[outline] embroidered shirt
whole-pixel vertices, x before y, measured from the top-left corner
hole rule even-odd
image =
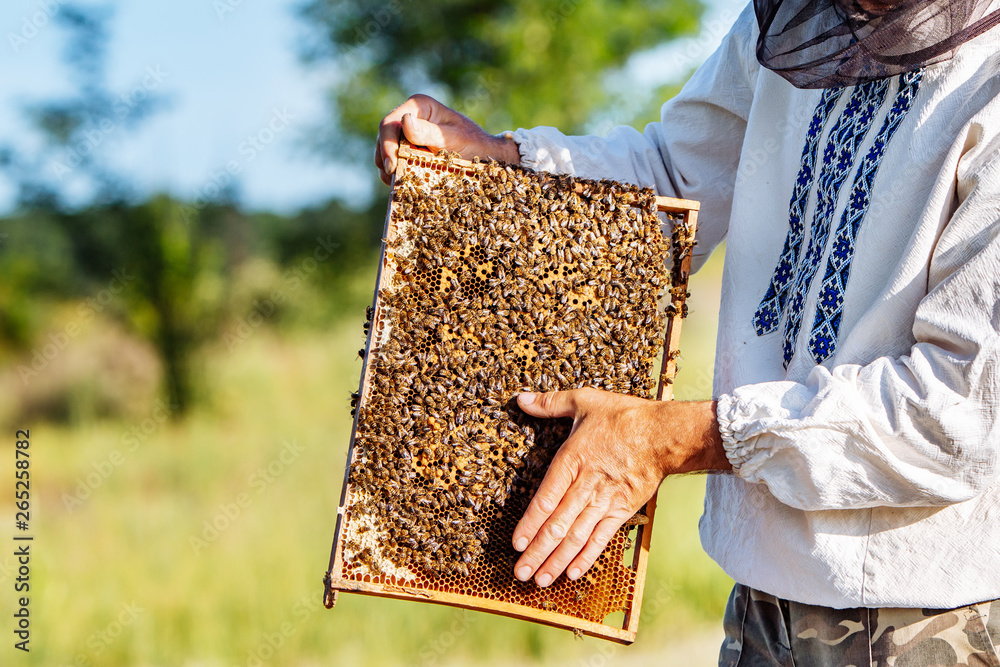
[[[998,480],[1000,364],[1000,29],[964,44],[951,60],[894,78],[837,90],[798,90],[755,62],[756,23],[748,6],[718,50],[643,133],[621,126],[605,137],[568,137],[549,127],[515,132],[525,166],[593,178],[614,178],[654,187],[659,193],[702,201],[696,266],[725,238],[727,242],[714,385],[724,442],[736,474],[709,476],[701,532],[705,549],[736,581],[787,599],[833,607],[952,607],[1000,597],[1000,484]]]

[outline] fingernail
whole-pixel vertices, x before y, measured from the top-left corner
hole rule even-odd
[[[514,545],[515,549],[520,552],[524,551],[528,545],[528,540],[523,537],[517,540]]]
[[[547,573],[542,573],[536,580],[537,585],[543,587],[547,586],[551,583],[552,579],[551,575]]]
[[[392,173],[391,165],[391,161],[390,158],[386,157],[384,161],[384,169],[387,175]]]
[[[526,581],[530,578],[531,572],[530,566],[522,566],[516,573],[517,578],[522,581]]]
[[[574,580],[578,578],[581,574],[580,569],[574,567],[568,571],[567,575],[569,579]]]
[[[518,401],[523,405],[531,405],[535,401],[536,397],[536,393],[521,393],[518,397]]]

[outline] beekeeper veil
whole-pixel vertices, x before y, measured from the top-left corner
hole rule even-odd
[[[757,58],[762,65],[781,75],[798,88],[824,88],[845,86],[896,75],[949,59],[956,48],[1000,23],[1000,10],[988,12],[992,0],[753,0],[760,33],[756,49]]]

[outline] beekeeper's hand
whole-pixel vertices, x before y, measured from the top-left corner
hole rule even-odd
[[[403,135],[412,144],[425,147],[435,152],[444,149],[457,153],[463,158],[470,160],[475,157],[485,158],[489,157],[512,164],[519,164],[520,157],[517,145],[512,139],[489,134],[471,119],[449,108],[427,95],[418,94],[411,97],[387,115],[380,123],[374,158],[383,182],[389,184],[396,167],[399,144]]]

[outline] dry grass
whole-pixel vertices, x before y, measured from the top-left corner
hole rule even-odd
[[[63,665],[336,665],[531,664],[595,664],[612,646],[596,640],[575,641],[570,633],[497,617],[411,603],[343,595],[334,612],[321,609],[321,581],[332,535],[349,431],[348,393],[357,385],[363,304],[359,299],[358,318],[328,333],[279,337],[262,327],[231,353],[223,346],[206,352],[201,365],[211,383],[212,403],[177,425],[147,415],[131,421],[90,421],[73,428],[37,422],[15,426],[32,428],[33,529],[31,654],[16,653],[8,640],[0,650],[0,664]],[[634,648],[613,648],[613,655],[654,654],[671,643],[717,627],[731,582],[701,551],[696,534],[704,487],[703,477],[688,477],[666,481],[661,491],[642,626]],[[694,280],[694,314],[685,326],[685,365],[676,391],[680,398],[702,398],[710,395],[710,369],[717,305],[707,298],[718,286],[718,266]],[[0,600],[7,619],[13,602],[12,557],[0,555]],[[12,433],[0,447],[5,476],[11,475]],[[371,276],[360,276],[355,294],[370,294]],[[13,520],[10,496],[2,500],[9,527]]]

